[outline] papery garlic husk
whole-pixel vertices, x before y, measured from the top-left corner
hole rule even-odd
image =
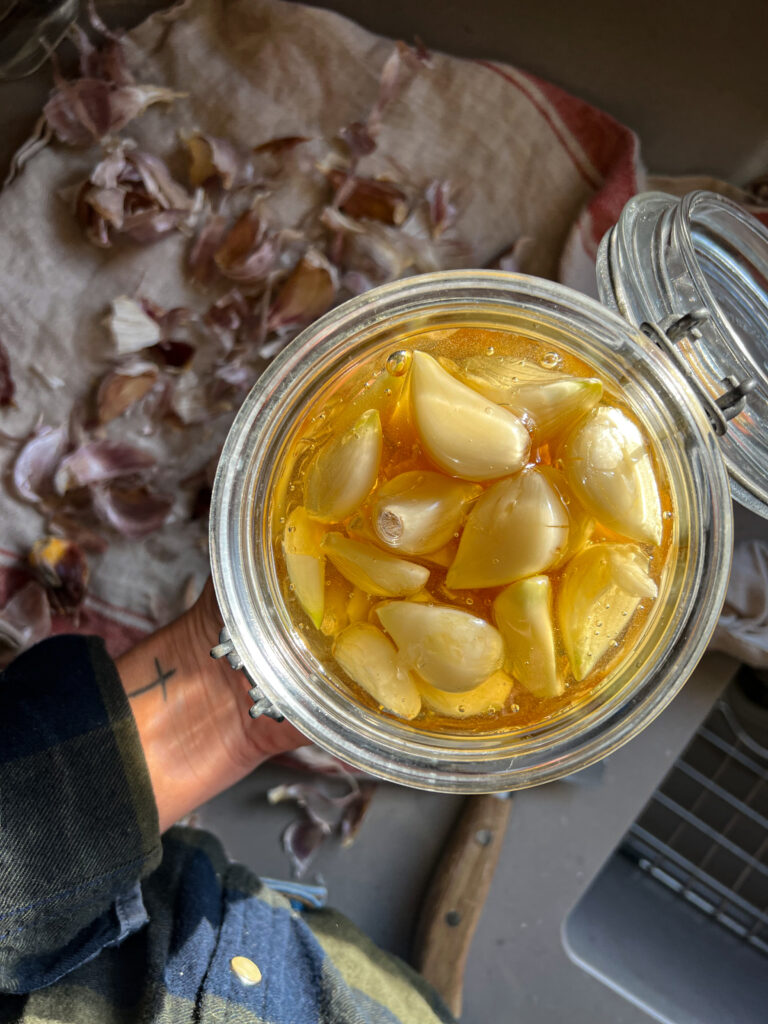
[[[483,481],[515,473],[524,466],[530,450],[530,436],[521,421],[509,411],[484,398],[454,378],[432,357],[415,350],[410,373],[411,407],[416,428],[428,455],[444,472],[468,480]]]
[[[326,580],[325,586],[324,609],[322,620],[319,627],[324,636],[335,637],[350,624],[350,618],[348,612],[348,607],[350,595],[350,585],[344,580],[332,579],[334,580]]]
[[[618,534],[640,542],[658,544],[662,534],[662,515],[660,497],[649,450],[638,426],[616,407],[599,406],[565,438],[561,455],[566,478],[575,495],[600,523]]]
[[[478,485],[445,477],[439,473],[417,470],[400,474],[379,488],[374,501],[371,517],[373,529],[379,541],[392,549],[415,555],[433,552],[448,544],[460,527],[467,504],[482,492],[482,488]]]
[[[557,616],[564,645],[574,677],[578,680],[584,679],[626,630],[641,599],[657,597],[657,585],[648,573],[649,560],[636,546],[604,543],[591,546],[573,558],[564,571],[557,599]]]
[[[534,696],[542,698],[556,697],[564,693],[564,681],[558,671],[553,622],[552,588],[548,576],[540,575],[521,580],[506,588],[494,601],[494,619],[505,643],[508,671]]]
[[[333,646],[333,655],[340,666],[358,685],[368,693],[386,710],[406,719],[413,719],[421,711],[421,697],[411,674],[401,662],[393,644],[378,627],[364,622],[358,622],[349,626],[339,634]]]
[[[506,703],[514,687],[514,680],[500,669],[478,686],[463,693],[448,693],[422,681],[417,682],[424,704],[433,711],[445,716],[463,719],[501,711]]]
[[[569,531],[567,544],[558,558],[549,568],[554,571],[560,568],[587,545],[594,532],[596,524],[594,518],[581,504],[575,497],[568,484],[562,471],[552,466],[543,465],[536,468],[549,481],[557,492],[568,514],[569,524]]]
[[[459,544],[457,555],[447,574],[446,583],[450,589],[482,588],[503,585],[547,569],[558,560],[568,544],[569,524],[568,514],[556,490],[543,474],[536,469],[528,469],[519,474],[495,484],[480,497],[468,516]]]
[[[405,663],[431,685],[448,692],[463,692],[474,688],[503,666],[504,646],[500,633],[487,622],[462,610],[442,605],[431,605],[405,601],[392,601],[377,607],[376,613],[380,621],[395,643]]]
[[[311,515],[328,522],[341,521],[356,511],[374,487],[379,470],[382,448],[382,431],[378,411],[371,409],[363,413],[353,426],[342,434],[326,443],[312,462],[307,473],[305,489],[305,506]]]
[[[505,405],[515,414],[526,419],[531,428],[533,444],[537,446],[547,443],[561,434],[575,422],[591,411],[600,401],[603,391],[602,384],[598,379],[567,376],[559,376],[550,381],[523,384],[513,394]]]
[[[289,580],[292,585],[295,596],[315,626],[320,627],[324,616],[325,594],[325,557],[321,549],[321,543],[326,531],[321,525],[311,518],[303,507],[297,507],[290,514],[286,523],[283,539],[283,549]]]
[[[349,538],[338,532],[331,532],[326,535],[322,544],[322,550],[341,574],[354,585],[372,595],[382,597],[398,597],[416,593],[425,585],[429,577],[429,570],[422,566],[390,554],[371,544]]]

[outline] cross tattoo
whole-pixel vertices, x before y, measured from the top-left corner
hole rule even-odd
[[[154,657],[154,661],[157,678],[153,680],[150,684],[127,694],[131,698],[148,691],[159,685],[162,687],[164,703],[167,699],[166,683],[176,672],[175,667],[163,673],[158,657]]]

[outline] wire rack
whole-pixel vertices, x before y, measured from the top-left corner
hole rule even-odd
[[[747,732],[735,714],[729,698],[730,691],[717,704],[622,841],[621,852],[632,859],[638,867],[768,957],[768,748]],[[768,721],[768,711],[757,707],[758,716]]]

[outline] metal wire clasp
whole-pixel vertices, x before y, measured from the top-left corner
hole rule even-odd
[[[243,672],[251,684],[249,695],[254,702],[249,711],[250,717],[255,718],[265,715],[277,721],[283,721],[284,717],[271,701],[263,694],[258,686],[244,668],[244,663],[236,649],[226,627],[221,630],[219,637],[219,643],[212,648],[210,652],[211,657],[215,659],[225,658],[233,669]]]

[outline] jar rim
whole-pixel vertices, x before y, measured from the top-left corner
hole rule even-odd
[[[366,293],[333,310],[297,337],[265,372],[246,399],[225,442],[213,491],[210,534],[213,579],[226,628],[248,673],[266,696],[313,740],[346,761],[391,780],[429,789],[456,792],[491,792],[533,785],[569,774],[605,756],[649,723],[678,691],[701,656],[717,620],[726,585],[733,537],[727,481],[721,456],[701,408],[690,400],[690,389],[681,375],[670,371],[657,350],[622,318],[580,293],[549,281],[498,271],[451,271],[413,277]],[[670,397],[671,419],[690,443],[699,485],[694,498],[703,504],[696,524],[695,590],[675,624],[675,638],[656,668],[663,678],[640,677],[630,702],[626,694],[612,706],[608,700],[589,725],[568,733],[525,758],[497,751],[494,757],[473,757],[472,750],[440,747],[413,734],[393,753],[391,732],[356,713],[342,714],[332,702],[323,704],[320,690],[311,691],[318,666],[309,658],[290,661],[284,648],[294,628],[280,610],[267,607],[278,595],[271,591],[259,539],[241,520],[244,504],[267,501],[266,480],[258,481],[258,471],[268,474],[268,457],[276,451],[274,438],[288,429],[290,403],[308,401],[302,389],[316,366],[338,357],[352,338],[378,331],[397,315],[410,316],[420,309],[449,311],[459,309],[479,312],[521,310],[561,326],[580,316],[606,345],[615,344],[617,352],[631,351],[634,362]],[[260,608],[254,598],[253,575],[264,589]],[[275,428],[271,450],[266,436]]]

